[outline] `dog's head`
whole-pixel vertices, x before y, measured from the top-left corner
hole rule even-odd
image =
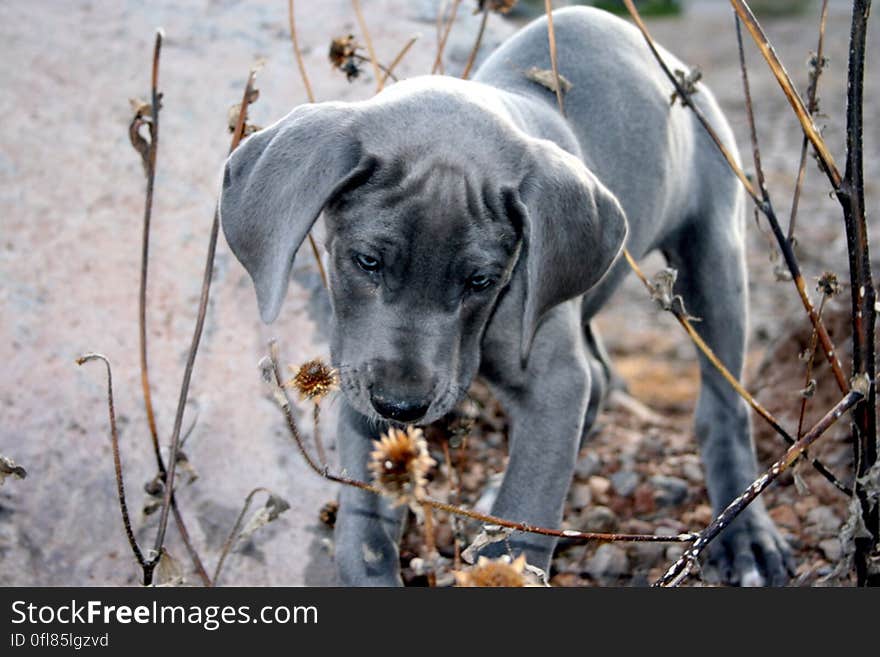
[[[512,124],[505,109],[477,85],[433,77],[423,82],[399,83],[369,102],[304,105],[247,140],[226,162],[220,206],[222,224],[229,245],[252,277],[263,321],[274,321],[285,295],[294,256],[321,212],[325,215],[331,299],[334,312],[331,352],[349,402],[362,414],[402,422],[432,422],[450,411],[467,389],[480,363],[480,341],[494,308],[514,277],[521,279],[523,320],[511,345],[525,359],[539,321],[551,307],[585,292],[602,277],[622,248],[627,226],[618,202],[578,159],[549,141],[530,138]]]

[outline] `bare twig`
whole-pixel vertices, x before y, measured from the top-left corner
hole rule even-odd
[[[462,79],[468,79],[477,56],[482,40],[490,11],[488,3],[483,9],[481,21],[473,48],[470,53],[466,64],[461,76]]]
[[[153,571],[158,560],[152,561],[146,560],[137,542],[131,525],[126,498],[119,447],[119,440],[115,412],[111,365],[106,357],[97,353],[87,353],[75,360],[79,366],[93,360],[99,360],[103,362],[106,368],[107,376],[107,395],[112,448],[118,499],[122,517],[124,529],[131,549],[137,562],[143,571],[143,583],[147,585],[151,584]]]
[[[315,98],[307,73],[298,39],[295,16],[294,0],[288,0],[288,12],[289,26],[294,54],[300,74],[309,102],[314,103]]]
[[[823,0],[819,28],[819,33],[816,54],[811,66],[810,77],[807,92],[807,108],[811,116],[815,116],[818,109],[817,97],[818,83],[825,65],[824,52],[824,40],[828,11],[828,0]],[[809,141],[804,135],[801,150],[799,167],[793,197],[787,238],[790,242],[794,237],[795,228],[801,190],[805,176]]]
[[[304,63],[296,29],[294,0],[288,0],[288,10],[289,26],[294,54],[299,70],[302,81],[306,91],[310,103],[316,102]],[[328,285],[326,275],[317,245],[310,231],[308,232],[308,240],[325,290]]]
[[[241,529],[245,515],[249,509],[255,495],[261,492],[272,493],[267,489],[259,487],[252,490],[246,497],[242,508],[226,540],[223,545],[219,559],[213,574],[213,582],[216,587],[226,559]]]
[[[863,399],[864,395],[861,391],[854,389],[849,392],[818,422],[806,434],[787,450],[785,454],[771,466],[769,470],[754,482],[702,531],[697,539],[654,585],[659,586],[676,586],[682,582],[691,571],[704,549],[755,499],[793,463],[800,457],[809,446],[817,440],[848,410]]]
[[[457,13],[461,0],[453,0],[449,18],[447,21],[438,45],[436,56],[432,67],[431,74],[435,74],[442,71],[443,67],[442,62],[442,58],[448,38],[455,21]]]
[[[496,525],[523,532],[565,538],[573,541],[586,540],[640,542],[688,542],[695,539],[696,534],[686,533],[670,536],[584,532],[546,528],[520,522],[511,521],[495,516],[478,512],[430,498],[421,498],[416,501],[423,506],[429,506],[434,509],[476,520],[486,524]],[[332,474],[328,468],[321,467],[307,450],[292,412],[292,405],[286,391],[282,385],[277,353],[277,345],[273,340],[269,345],[270,353],[261,364],[263,379],[271,388],[275,400],[284,415],[289,431],[300,453],[311,470],[321,477],[333,482],[354,487],[378,495],[384,494],[380,489],[368,483],[342,475]]]
[[[863,160],[863,100],[865,55],[868,18],[871,6],[871,0],[853,0],[848,69],[846,124],[846,168],[838,196],[843,208],[849,258],[853,338],[852,351],[852,368],[854,376],[861,377],[869,383],[865,398],[854,410],[852,428],[856,467],[855,494],[859,501],[863,520],[868,535],[855,537],[854,563],[858,586],[880,586],[880,571],[870,568],[871,554],[880,549],[880,504],[873,500],[865,479],[877,462],[876,373],[875,330],[877,308],[876,293],[873,281],[868,230],[865,212]]]
[[[419,38],[419,34],[410,38],[395,58],[391,62],[385,70],[381,82],[381,87],[384,87],[389,77],[393,77],[394,70],[406,55]]]
[[[828,149],[824,140],[816,127],[808,110],[760,25],[745,1],[741,0],[730,0],[736,14],[744,23],[782,89],[801,125],[806,136],[813,146],[823,168],[837,191],[842,180],[833,157]],[[628,3],[632,0],[623,0]]]
[[[377,57],[373,45],[372,39],[361,9],[359,0],[351,0],[352,6],[362,33],[363,33],[370,60],[374,70],[374,75],[377,86],[377,93],[382,90],[384,84],[384,80],[380,74],[380,69]]]
[[[563,99],[563,92],[559,77],[557,51],[554,26],[552,14],[553,10],[552,4],[552,0],[545,0],[545,13],[547,18],[548,36],[551,64],[555,85],[555,92],[560,113],[564,118],[565,114]]]
[[[321,464],[325,469],[329,466],[329,462],[327,458],[320,432],[320,405],[316,399],[313,408],[313,423],[314,431],[313,431],[315,447]]]
[[[161,555],[167,526],[168,514],[172,499],[182,421],[187,400],[192,373],[204,325],[213,273],[214,258],[219,230],[219,214],[215,208],[211,230],[196,322],[184,372],[172,433],[164,495],[154,549],[156,556]],[[237,147],[243,137],[249,104],[255,100],[254,87],[256,71],[252,69],[248,75],[230,148],[230,153]]]

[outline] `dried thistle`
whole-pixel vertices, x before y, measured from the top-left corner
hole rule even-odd
[[[349,82],[359,77],[362,71],[359,65],[359,61],[363,59],[357,52],[360,47],[356,41],[354,35],[334,38],[331,43],[328,55],[330,61],[333,67],[345,73],[346,77]]]
[[[409,426],[404,429],[391,428],[377,441],[373,441],[375,449],[370,456],[369,469],[373,476],[373,482],[385,494],[394,499],[396,505],[414,502],[424,496],[428,472],[436,463],[429,454],[422,430]]]
[[[477,6],[473,13],[478,14],[484,11],[492,11],[503,14],[507,14],[517,4],[517,0],[477,0]]]
[[[319,519],[323,524],[332,529],[335,527],[335,524],[339,507],[339,503],[334,500],[324,504],[320,510],[319,515]]]
[[[833,272],[826,271],[818,278],[817,287],[817,291],[828,297],[832,297],[838,295],[841,291],[841,286],[837,277]]]
[[[481,556],[476,565],[466,570],[453,572],[457,587],[525,587],[531,585],[526,570],[526,555],[521,555],[515,560],[511,561],[510,557],[505,555],[497,559],[491,559]]]
[[[284,387],[293,387],[298,391],[303,399],[313,400],[317,403],[328,394],[338,388],[339,384],[338,371],[327,365],[320,359],[314,359],[303,364],[297,371],[294,377],[286,383]]]

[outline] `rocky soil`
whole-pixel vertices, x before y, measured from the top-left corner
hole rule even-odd
[[[4,365],[0,397],[0,452],[28,469],[27,480],[8,480],[0,491],[0,585],[122,585],[138,581],[119,520],[108,435],[103,370],[95,364],[77,368],[73,360],[84,351],[99,351],[111,358],[130,506],[137,511],[149,500],[142,485],[155,475],[141,397],[137,355],[137,294],[144,181],[139,158],[128,143],[129,97],[147,95],[153,28],[162,25],[167,35],[160,76],[164,99],[150,268],[148,333],[154,398],[161,436],[169,435],[193,321],[220,166],[228,145],[226,109],[239,99],[249,66],[262,59],[254,123],[268,124],[307,99],[292,59],[284,2],[228,0],[52,3],[12,1],[0,5],[2,138],[0,144],[0,360]],[[225,569],[224,585],[333,584],[329,534],[318,512],[336,493],[302,464],[255,369],[269,337],[279,337],[286,362],[297,363],[328,352],[320,321],[321,289],[307,252],[300,257],[282,317],[269,328],[260,324],[250,282],[221,239],[206,331],[194,375],[187,425],[194,424],[185,452],[200,476],[177,493],[195,543],[211,568],[245,496],[253,487],[266,486],[288,500],[292,508],[236,551]],[[710,518],[690,418],[699,384],[693,350],[673,319],[655,309],[635,279],[619,290],[598,325],[633,398],[612,399],[580,461],[565,521],[573,528],[613,527],[641,533],[701,528]],[[796,425],[804,365],[796,359],[810,336],[791,282],[779,281],[765,226],[750,221],[751,335],[747,383],[788,428]],[[720,2],[694,2],[682,17],[649,21],[656,38],[702,72],[733,123],[746,162],[749,151],[731,16]],[[841,556],[836,537],[846,513],[846,500],[808,469],[801,469],[802,488],[789,476],[767,494],[768,507],[798,553],[798,583],[821,584]],[[787,104],[752,47],[749,54],[764,165],[779,215],[786,218],[802,139]],[[365,99],[375,89],[369,68],[351,84],[325,60],[331,38],[359,31],[348,0],[302,0],[296,4],[307,65],[319,99]],[[675,546],[562,546],[551,579],[558,585],[645,584],[675,555]],[[403,77],[427,72],[434,57],[435,1],[369,0],[363,3],[380,60],[389,62],[412,34],[423,36],[397,70]],[[808,282],[830,268],[846,283],[845,241],[839,209],[811,160],[799,215],[798,250]],[[504,413],[477,386],[474,428],[451,457],[461,471],[463,502],[476,502],[490,476],[504,469]],[[848,3],[833,1],[828,26],[829,66],[821,82],[822,120],[831,151],[842,162]],[[815,47],[817,11],[768,22],[765,27],[795,81],[806,85],[808,52]],[[866,82],[866,194],[871,216],[878,196],[878,69],[869,67]],[[480,21],[464,10],[447,52],[447,72],[461,71]],[[815,450],[843,479],[851,466],[845,426],[839,427]],[[757,420],[755,426],[761,463],[769,464],[784,446]],[[516,20],[491,17],[485,52],[516,29]],[[839,344],[846,344],[846,290],[829,309]],[[821,364],[811,418],[835,400]],[[411,583],[421,583],[410,566],[422,545],[414,528],[403,552],[404,571]],[[150,543],[156,518],[135,513],[137,536]],[[451,557],[453,538],[445,520],[439,527],[438,545]],[[432,430],[432,448],[442,464],[443,426]],[[185,564],[185,552],[172,528],[169,549]],[[442,468],[434,476],[438,495],[449,489]],[[650,273],[663,266],[655,256],[642,265]],[[324,426],[332,428],[334,404],[329,405]]]

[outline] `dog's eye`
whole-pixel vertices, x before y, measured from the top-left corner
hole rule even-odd
[[[356,264],[363,270],[369,272],[376,272],[381,268],[381,264],[379,260],[371,256],[364,254],[356,254],[354,257]]]
[[[476,274],[469,277],[467,281],[467,287],[473,291],[482,291],[488,289],[494,282],[490,276],[482,274]]]

